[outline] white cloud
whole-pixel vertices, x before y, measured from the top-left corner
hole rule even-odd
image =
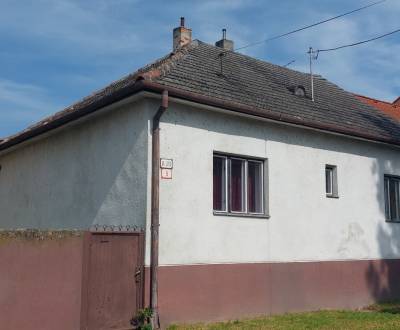
[[[14,104],[19,106],[28,107],[38,108],[44,106],[44,104],[37,100],[36,102],[32,103],[32,96],[43,95],[44,93],[44,89],[40,87],[32,85],[26,84],[21,84],[11,81],[0,79],[0,101]]]
[[[22,84],[8,80],[0,79],[0,128],[2,132],[5,135],[14,133],[14,127],[22,125],[26,126],[35,122],[39,118],[43,117],[53,112],[59,108],[50,98],[47,93],[46,90],[41,87],[27,84]]]
[[[145,31],[140,29],[135,20],[130,21],[119,19],[118,15],[111,15],[125,1],[86,1],[88,2],[69,0],[58,1],[46,0],[32,2],[22,1],[3,6],[3,10],[0,13],[0,29],[10,34],[14,34],[21,38],[34,39],[36,43],[52,44],[51,52],[59,52],[76,53],[82,56],[86,53],[94,54],[117,54],[126,53],[134,54],[151,44],[144,42],[146,35]],[[147,34],[152,32],[151,26],[147,26]],[[130,6],[135,3],[133,1],[129,1]]]

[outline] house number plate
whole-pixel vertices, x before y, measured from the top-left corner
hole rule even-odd
[[[174,160],[170,159],[161,158],[160,161],[160,167],[163,169],[172,169],[173,167],[173,161]]]
[[[172,169],[161,169],[161,178],[164,179],[172,179]]]

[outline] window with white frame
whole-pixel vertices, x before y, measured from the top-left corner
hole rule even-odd
[[[400,178],[394,176],[384,175],[384,183],[385,205],[385,215],[387,221],[400,222],[400,218],[399,211],[400,213],[399,192],[399,188]]]
[[[338,193],[337,172],[337,167],[333,165],[326,165],[325,168],[325,178],[326,196],[329,197],[338,197]]]
[[[231,214],[262,215],[266,214],[264,199],[265,192],[264,185],[264,170],[265,164],[264,160],[246,158],[239,156],[231,156],[220,154],[214,154],[213,161],[213,208],[215,212]]]

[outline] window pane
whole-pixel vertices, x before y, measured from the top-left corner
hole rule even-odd
[[[220,211],[226,211],[226,159],[221,157],[214,156],[213,165],[213,209]]]
[[[397,207],[397,194],[396,190],[398,190],[398,183],[397,181],[393,179],[389,179],[389,204],[390,220],[395,220],[398,218]]]
[[[385,177],[384,180],[384,191],[385,207],[385,211],[386,219],[388,220],[390,219],[389,204],[389,199],[390,201],[389,194],[389,188],[388,190],[389,184],[389,178]]]
[[[231,188],[231,211],[241,212],[245,211],[244,190],[244,184],[245,178],[244,174],[245,166],[245,161],[236,159],[231,159],[231,182],[230,180]]]
[[[255,213],[263,213],[262,188],[262,163],[249,161],[248,164],[248,212]]]
[[[326,168],[326,194],[332,194],[332,169],[330,168]]]
[[[395,200],[396,216],[396,220],[399,220],[400,216],[399,211],[399,182],[396,178],[395,181],[395,192],[396,192],[395,196]]]

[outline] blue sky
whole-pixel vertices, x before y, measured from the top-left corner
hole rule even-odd
[[[204,1],[72,0],[0,0],[0,137],[8,136],[65,107],[107,84],[168,53],[172,46],[172,29],[179,24],[179,16],[186,16],[186,25],[193,29],[193,37],[212,44],[221,37],[221,28],[227,28],[228,38],[233,39],[237,47],[256,41],[357,8],[373,1],[323,0],[224,0]],[[260,59],[283,65],[291,61],[296,60],[290,67],[297,70],[308,71],[308,59],[306,55],[309,46],[316,48],[326,48],[362,40],[400,28],[400,0],[389,0],[382,4],[279,40],[246,49],[241,52]],[[321,54],[315,65],[315,71],[347,90],[392,102],[400,93],[400,33],[372,43],[335,52]]]

